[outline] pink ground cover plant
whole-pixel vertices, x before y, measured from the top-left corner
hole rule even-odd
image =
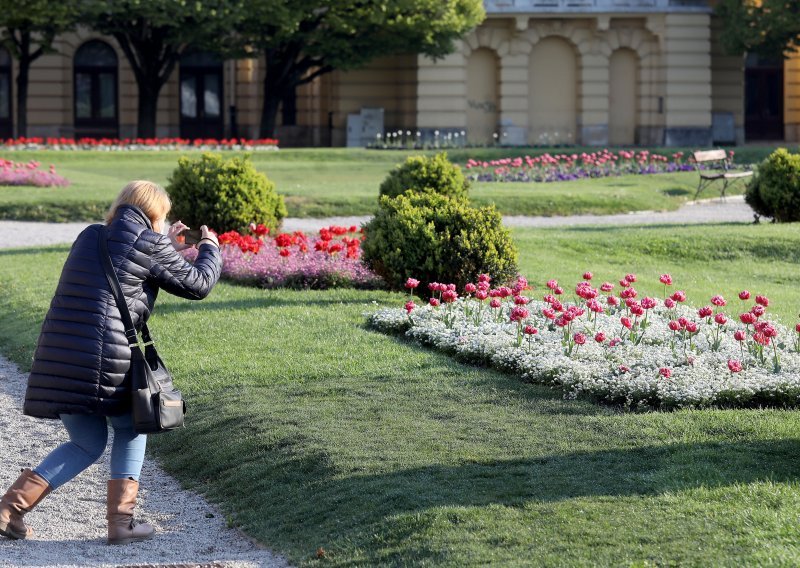
[[[506,158],[488,161],[469,159],[465,165],[465,173],[470,180],[485,182],[551,182],[638,174],[643,175],[691,171],[695,170],[695,165],[681,152],[664,155],[644,150],[621,150],[615,153],[607,148],[596,152],[553,154],[548,153],[533,157],[529,156]],[[729,150],[729,161],[733,159],[734,152]]]
[[[6,159],[0,158],[0,185],[11,186],[59,187],[66,187],[71,183],[65,178],[57,174],[54,165],[50,165],[47,170],[40,169],[41,163],[37,161],[33,160],[26,162],[15,162]]]
[[[482,275],[459,291],[453,284],[427,283],[426,288],[433,293],[429,301],[418,304],[413,292],[423,284],[411,277],[407,283],[410,295],[403,308],[386,308],[368,315],[370,326],[388,333],[400,333],[417,342],[450,352],[468,361],[486,364],[520,375],[525,380],[561,387],[568,397],[584,395],[619,405],[663,408],[772,405],[796,407],[800,402],[800,323],[789,329],[769,318],[770,298],[743,290],[733,302],[716,293],[700,308],[689,306],[686,292],[674,289],[671,274],[658,276],[664,290],[662,298],[643,296],[636,290],[637,274],[627,273],[616,282],[593,283],[594,275],[588,270],[573,288],[549,279],[544,290],[536,294],[523,276],[509,285],[493,285],[488,275]]]
[[[383,281],[361,262],[361,243],[364,231],[354,226],[349,227],[333,226],[321,229],[315,236],[300,232],[271,234],[268,227],[252,224],[248,233],[230,231],[218,235],[223,259],[222,277],[229,281],[269,288],[325,289],[335,287],[350,287],[372,289],[383,287]],[[187,249],[183,254],[191,261],[197,256],[197,249]]]

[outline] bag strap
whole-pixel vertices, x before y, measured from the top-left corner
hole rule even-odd
[[[101,257],[105,272],[106,277],[111,287],[111,290],[121,315],[122,320],[125,327],[125,334],[131,348],[138,347],[138,334],[133,323],[130,311],[128,306],[117,275],[112,263],[107,242],[108,236],[106,227],[100,226],[98,233],[98,238],[100,247]],[[148,327],[145,323],[142,328],[142,338],[146,346],[153,343]]]

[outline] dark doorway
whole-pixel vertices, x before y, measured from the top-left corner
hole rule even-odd
[[[92,40],[83,44],[77,51],[74,58],[74,120],[76,137],[103,138],[114,138],[118,136],[118,58],[112,47],[103,41]]]
[[[223,95],[223,61],[212,54],[201,52],[182,56],[180,64],[180,125],[181,137],[190,139],[203,138],[222,139],[224,134]]]
[[[749,54],[746,59],[745,74],[745,137],[747,141],[764,140],[784,140],[784,124],[783,109],[784,105],[783,72],[783,61],[762,58],[754,54]]]
[[[7,50],[0,48],[0,139],[13,138],[13,126],[11,96],[11,84],[12,80],[11,69],[11,58]]]

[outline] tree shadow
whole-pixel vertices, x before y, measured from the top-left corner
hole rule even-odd
[[[688,196],[693,194],[693,192],[686,188],[681,188],[675,187],[677,188],[670,188],[661,190],[662,193],[668,196],[673,197],[679,197]]]
[[[366,473],[342,470],[330,453],[302,435],[275,440],[261,434],[258,448],[247,431],[240,436],[229,436],[224,453],[240,457],[233,463],[219,462],[201,477],[204,488],[234,504],[231,511],[234,519],[248,530],[257,530],[269,545],[281,550],[308,550],[310,538],[315,546],[346,542],[364,543],[387,523],[394,525],[404,515],[417,520],[434,508],[502,506],[521,509],[533,503],[558,503],[580,498],[654,497],[702,488],[709,489],[761,482],[794,483],[800,475],[800,463],[796,459],[800,446],[799,440],[777,439],[669,444],[567,452],[551,452],[510,459],[488,459],[405,467],[389,459],[385,471],[373,471],[380,464],[372,460]],[[262,518],[281,518],[279,526],[258,525]],[[196,442],[215,446],[215,434],[204,440],[205,433]],[[203,427],[208,430],[215,417],[205,416]],[[380,537],[400,538],[393,529]],[[199,473],[191,468],[192,477]]]
[[[203,300],[199,302],[184,301],[176,302],[158,302],[154,310],[155,315],[203,311],[245,310],[250,309],[308,306],[330,307],[337,305],[362,305],[369,304],[373,301],[384,301],[385,297],[373,297],[369,295],[357,298],[350,298],[337,296],[308,299],[299,294],[294,298],[280,297],[276,295],[266,294],[262,297],[232,300]],[[363,292],[370,292],[368,289]]]
[[[56,244],[54,245],[47,245],[33,248],[31,247],[19,247],[4,249],[0,249],[0,257],[23,256],[33,255],[45,253],[62,252],[69,252],[71,245],[67,244]]]

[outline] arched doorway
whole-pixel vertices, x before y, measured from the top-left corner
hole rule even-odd
[[[74,82],[74,120],[76,137],[86,137],[97,138],[118,136],[118,58],[111,45],[99,40],[90,40],[79,47],[74,56],[73,78]]]
[[[638,56],[633,50],[626,48],[615,50],[611,57],[609,63],[610,94],[609,99],[609,143],[613,145],[630,145],[635,143],[638,112]]]
[[[499,60],[495,52],[487,48],[480,48],[472,52],[467,62],[467,137],[469,142],[473,144],[488,144],[494,141],[493,135],[497,132],[499,116]]]
[[[11,89],[12,75],[11,58],[7,50],[0,46],[0,138],[9,138],[13,137],[12,105],[11,101]]]
[[[224,134],[223,97],[223,61],[213,53],[199,52],[182,56],[180,63],[180,127],[181,137],[190,139],[201,138],[222,138]]]
[[[784,140],[783,114],[784,110],[784,76],[783,61],[778,59],[766,59],[754,54],[748,54],[745,63],[745,135],[746,141],[757,140]]]
[[[576,143],[577,105],[577,57],[574,47],[564,39],[555,37],[548,37],[535,45],[530,55],[529,70],[529,143],[536,145],[571,144]]]

